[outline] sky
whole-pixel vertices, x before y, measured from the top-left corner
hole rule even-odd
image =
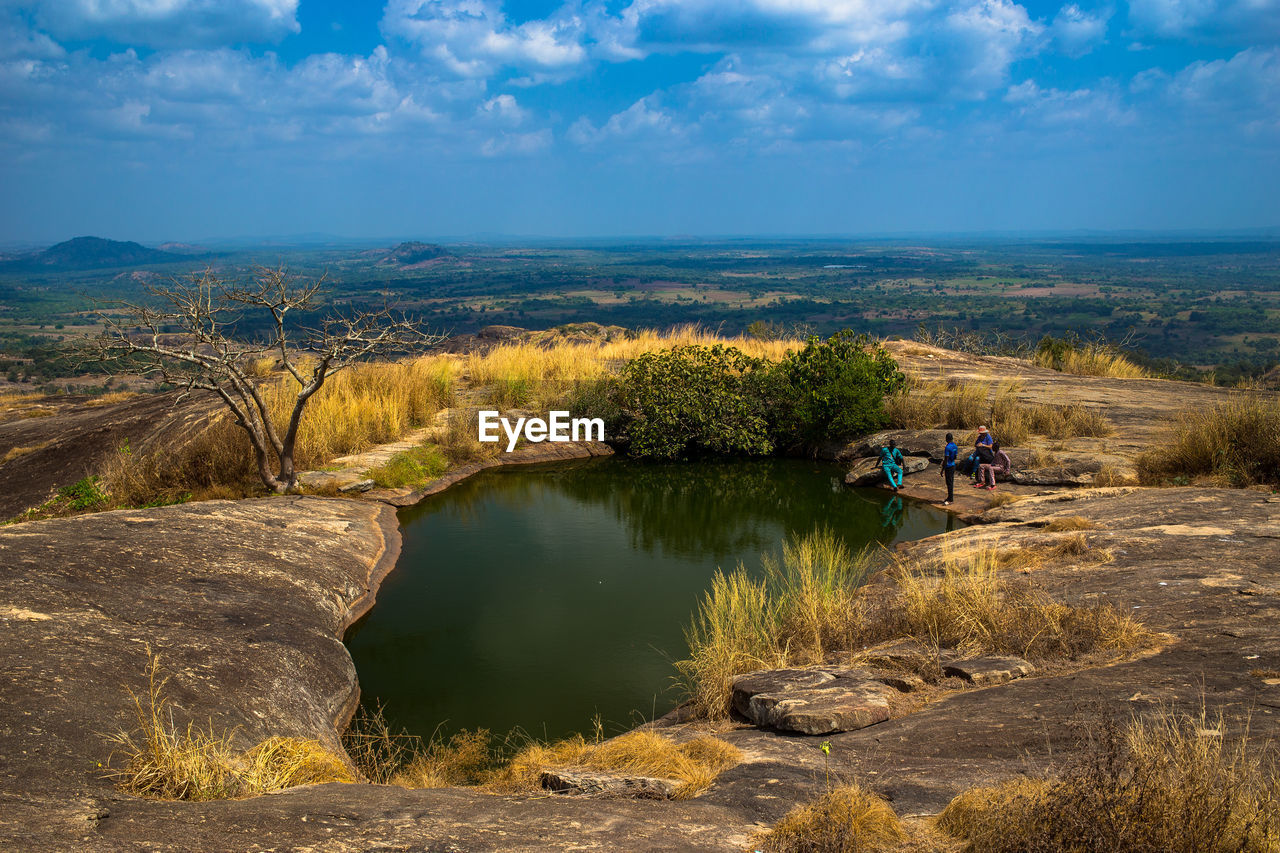
[[[51,242],[86,234],[147,242],[323,233],[355,238],[449,239],[482,236],[867,235],[1094,230],[1225,230],[1280,226],[1280,0],[1025,0],[387,0],[385,5],[314,0],[0,0],[0,242]]]

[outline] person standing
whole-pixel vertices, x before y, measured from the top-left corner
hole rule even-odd
[[[948,495],[942,505],[947,506],[952,505],[954,498],[954,484],[958,453],[958,447],[955,443],[953,433],[947,433],[941,472],[945,482]]]
[[[887,445],[880,448],[879,463],[893,491],[897,492],[902,483],[904,459],[901,451],[897,449],[895,440],[890,439]]]

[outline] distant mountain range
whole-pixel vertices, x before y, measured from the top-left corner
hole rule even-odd
[[[61,270],[77,270],[166,263],[191,260],[191,253],[179,254],[146,247],[138,243],[130,241],[118,241],[89,236],[84,236],[65,241],[38,252],[10,257],[0,265],[0,269],[16,271]]]

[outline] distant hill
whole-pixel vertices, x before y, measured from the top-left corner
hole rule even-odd
[[[438,245],[416,241],[402,243],[393,248],[387,256],[386,260],[398,264],[408,266],[443,257],[449,256],[451,252]]]
[[[10,260],[2,265],[9,268],[38,269],[46,268],[63,269],[90,269],[171,262],[190,259],[189,257],[146,247],[138,243],[130,241],[115,241],[86,235],[62,242],[42,251]]]

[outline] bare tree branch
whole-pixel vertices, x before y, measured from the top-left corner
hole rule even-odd
[[[289,312],[314,312],[326,277],[300,282],[283,267],[258,267],[247,280],[228,283],[209,268],[182,278],[171,278],[167,286],[148,288],[156,304],[106,303],[95,309],[104,331],[81,349],[82,362],[92,359],[116,372],[149,377],[181,389],[182,396],[203,390],[217,395],[250,439],[263,483],[275,493],[295,489],[294,451],[302,416],[307,403],[333,374],[359,362],[411,354],[439,342],[444,336],[425,332],[418,322],[385,306],[381,310],[329,315],[314,328],[290,329]],[[283,435],[263,395],[253,366],[257,359],[274,357],[298,386]],[[249,341],[240,328],[249,316],[269,316],[270,328],[265,340]]]

